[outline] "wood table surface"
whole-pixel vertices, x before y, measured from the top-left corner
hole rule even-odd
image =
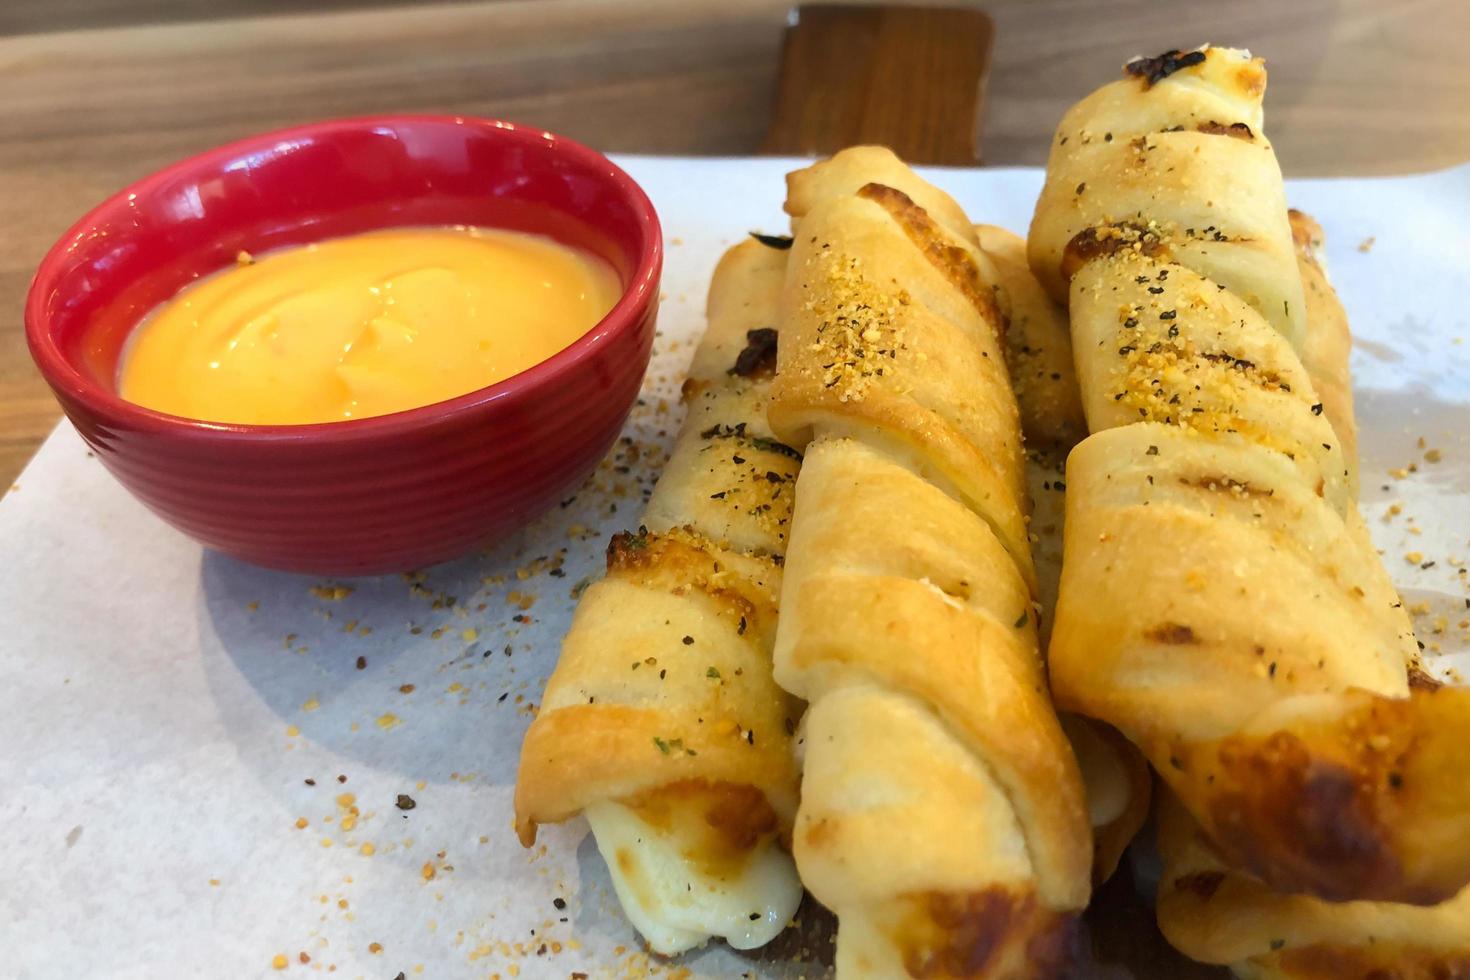
[[[676,154],[756,153],[770,120],[788,0],[506,0],[432,5],[372,0],[8,0],[0,6],[0,487],[7,487],[59,415],[24,348],[20,309],[29,277],[43,252],[73,220],[112,190],[176,158],[263,129],[330,116],[401,110],[449,111],[505,117],[558,131],[605,150]],[[1249,47],[1269,58],[1269,130],[1288,174],[1372,174],[1436,169],[1470,159],[1470,63],[1447,48],[1446,40],[1470,36],[1470,3],[1458,0],[1247,0],[1164,3],[1155,0],[993,0],[983,5],[996,21],[996,39],[985,105],[984,158],[991,164],[1041,164],[1055,123],[1068,104],[1114,74],[1125,57],[1208,41]]]
[[[111,191],[175,159],[251,132],[330,116],[410,110],[496,115],[561,132],[607,151],[736,155],[757,153],[771,121],[788,0],[506,0],[428,5],[387,0],[7,0],[0,9],[0,487],[8,487],[60,414],[25,352],[20,311],[29,276],[43,252],[75,218]],[[1470,64],[1445,42],[1470,36],[1470,4],[1462,0],[1207,0],[1168,4],[1153,0],[989,0],[996,31],[984,108],[982,156],[988,164],[1042,164],[1054,125],[1067,105],[1114,74],[1126,57],[1208,42],[1249,47],[1269,59],[1269,131],[1288,175],[1405,173],[1470,161]],[[1182,978],[1218,975],[1186,964],[1167,950],[1125,876],[1109,884],[1092,925],[1108,961],[1156,965],[1146,974]]]

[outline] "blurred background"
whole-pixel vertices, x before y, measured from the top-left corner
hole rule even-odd
[[[1470,161],[1470,69],[1452,42],[1470,36],[1470,3],[1460,0],[1003,0],[948,6],[983,9],[993,22],[993,39],[930,25],[912,32],[901,18],[887,24],[881,63],[925,66],[876,77],[864,67],[873,42],[846,35],[800,66],[799,84],[780,83],[792,7],[790,0],[485,0],[431,4],[378,0],[3,0],[0,20],[0,487],[8,484],[58,416],[54,401],[28,362],[20,327],[22,297],[38,258],[69,224],[108,193],[170,161],[251,132],[331,116],[414,110],[498,116],[557,131],[609,152],[740,155],[770,150],[821,149],[801,143],[803,122],[823,118],[828,100],[857,106],[868,123],[919,127],[917,162],[1040,165],[1055,123],[1067,105],[1116,72],[1125,58],[1205,42],[1247,47],[1269,59],[1268,129],[1288,175],[1403,173]],[[972,93],[957,106],[935,106],[936,93]],[[959,112],[960,122],[934,127],[944,112]],[[928,57],[925,44],[939,44],[941,57]]]

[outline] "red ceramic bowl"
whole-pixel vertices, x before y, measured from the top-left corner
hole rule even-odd
[[[660,226],[650,200],[626,174],[595,151],[545,132],[494,121],[460,117],[398,116],[326,122],[253,137],[180,162],[115,194],[81,220],[45,255],[24,308],[27,338],[34,359],[76,428],[117,480],[164,520],[210,547],[256,564],[294,571],[341,575],[412,569],[457,556],[517,529],[576,488],[612,445],[635,399],[650,356],[662,261]],[[426,407],[367,419],[294,426],[257,426],[210,423],[159,413],[122,400],[115,391],[118,361],[126,335],[145,313],[200,275],[228,266],[241,249],[254,252],[387,226],[473,224],[540,232],[603,255],[620,271],[626,292],[610,313],[581,340],[535,367],[490,387]]]

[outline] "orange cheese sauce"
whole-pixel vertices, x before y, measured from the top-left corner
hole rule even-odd
[[[544,361],[585,334],[615,305],[623,290],[614,269],[603,260],[544,237],[499,229],[451,227],[389,229],[284,249],[199,280],[156,309],[132,333],[119,375],[121,397],[150,408],[199,420],[249,424],[305,424],[375,416],[431,404],[486,387]]]

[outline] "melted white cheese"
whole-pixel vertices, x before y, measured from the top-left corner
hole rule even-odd
[[[634,811],[616,802],[606,801],[589,806],[585,812],[625,914],[653,951],[671,956],[700,945],[716,935],[736,949],[751,949],[764,945],[780,933],[793,918],[803,892],[792,858],[771,838],[763,839],[738,870],[717,877],[685,857],[677,836],[651,826]]]

